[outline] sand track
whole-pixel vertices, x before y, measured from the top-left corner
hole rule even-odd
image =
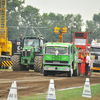
[[[6,98],[7,98],[12,82],[15,81],[17,82],[18,96],[18,97],[27,96],[34,95],[34,94],[47,92],[49,84],[50,79],[54,79],[55,87],[56,90],[66,88],[78,86],[84,86],[84,81],[85,83],[86,76],[84,77],[79,76],[77,77],[72,77],[72,78],[65,76],[61,75],[51,76],[43,76],[42,74],[32,71],[27,72],[27,71],[25,72],[21,71],[21,72],[5,71],[0,71],[0,100]],[[100,84],[100,73],[93,73],[92,77],[88,77],[90,78],[90,85],[95,84]]]

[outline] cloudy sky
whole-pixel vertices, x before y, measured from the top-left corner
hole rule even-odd
[[[96,14],[100,13],[100,0],[25,0],[25,6],[28,5],[32,5],[32,6],[37,8],[40,9],[40,13],[39,11],[40,14],[54,12],[52,13],[57,13],[55,14],[59,13],[64,15],[65,14],[75,14],[73,15],[77,14],[81,14],[82,16],[82,20],[83,18],[84,22],[87,20],[92,20],[93,15]],[[83,29],[84,31],[84,26]]]

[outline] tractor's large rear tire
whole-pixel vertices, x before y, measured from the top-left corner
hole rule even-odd
[[[13,68],[12,66],[13,70],[14,71],[21,71],[20,59],[20,55],[14,55],[13,58],[13,66],[12,64]]]
[[[43,56],[35,56],[34,65],[34,71],[37,72],[41,72],[42,64],[43,60]]]

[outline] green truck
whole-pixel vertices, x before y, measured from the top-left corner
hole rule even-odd
[[[70,43],[58,43],[60,42],[55,43],[51,42],[52,43],[46,43],[44,47],[44,50],[43,63],[44,76],[50,75],[61,74],[68,73],[68,76],[71,77],[73,76],[71,75],[78,76],[78,53],[79,53],[75,45],[74,45]]]
[[[19,53],[14,53],[13,60],[13,71],[28,71],[30,69],[35,71],[36,72],[41,72],[43,57],[43,42],[44,38],[39,36],[34,36],[32,37],[27,37],[21,38],[21,45],[20,49],[21,49]]]

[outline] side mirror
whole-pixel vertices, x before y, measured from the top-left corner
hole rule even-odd
[[[38,48],[38,51],[41,52],[42,51],[42,47]]]
[[[21,37],[20,40],[20,49],[21,51],[23,47],[23,43],[24,41]]]
[[[40,53],[42,50],[42,45],[40,48]]]

